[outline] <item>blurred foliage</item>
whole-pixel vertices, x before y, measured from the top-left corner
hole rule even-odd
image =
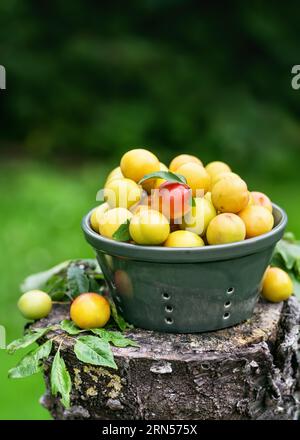
[[[62,1],[56,0],[0,0],[0,61],[7,69],[7,91],[1,94],[0,111],[1,147],[32,155],[46,157],[58,155],[116,157],[129,148],[137,146],[146,146],[159,153],[162,160],[179,151],[193,151],[206,161],[217,158],[228,160],[239,169],[249,168],[259,175],[266,172],[284,177],[296,172],[300,155],[299,149],[300,129],[298,117],[300,104],[299,93],[291,88],[291,67],[299,62],[299,3],[290,1],[288,6],[283,2],[271,6],[268,2],[212,2],[205,4],[190,0],[159,0],[99,2],[95,0]]]

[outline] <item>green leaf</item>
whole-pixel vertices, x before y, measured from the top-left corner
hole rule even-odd
[[[93,275],[93,279],[96,280],[104,280],[104,276],[103,273],[96,273],[96,271]]]
[[[158,171],[146,175],[139,181],[139,185],[140,184],[149,179],[158,178],[160,178],[168,181],[169,182],[173,182],[182,183],[186,184],[187,182],[185,177],[179,174],[172,173],[171,171]]]
[[[300,283],[299,279],[297,279],[293,273],[289,273],[290,276],[292,280],[294,289],[294,292],[293,292],[298,299],[300,300]]]
[[[129,346],[138,347],[138,344],[134,341],[130,339],[125,337],[122,333],[115,331],[109,331],[105,329],[101,328],[95,328],[90,330],[92,331],[92,332],[100,337],[106,341],[112,343],[114,346],[119,347],[125,347]]]
[[[101,288],[97,282],[96,279],[90,276],[89,279],[89,292],[94,292],[99,293]]]
[[[9,370],[8,375],[9,378],[20,378],[29,376],[41,371],[41,360],[49,356],[52,348],[52,340],[49,340],[37,348],[33,350],[24,356],[17,365],[17,366]]]
[[[294,237],[290,232],[284,235],[288,238],[288,240],[284,239],[280,240],[277,244],[272,258],[271,264],[274,266],[278,265],[280,267],[290,272],[294,272],[297,277],[299,273],[300,263],[299,265],[300,257],[300,243],[294,239]]]
[[[69,290],[71,298],[75,298],[77,296],[82,293],[85,293],[89,291],[89,279],[85,272],[83,268],[78,266],[74,264],[73,264],[68,268],[67,273],[67,277]]]
[[[280,240],[277,244],[276,248],[276,252],[279,253],[283,260],[285,264],[285,267],[290,270],[292,269],[294,265],[296,260],[300,258],[300,245],[298,244],[291,243],[285,240]]]
[[[82,336],[77,339],[74,347],[74,351],[77,358],[81,361],[89,364],[102,366],[117,369],[110,346],[108,342],[99,338],[95,336]]]
[[[70,375],[66,367],[64,360],[60,355],[60,350],[58,349],[54,357],[51,369],[51,374],[50,378],[51,386],[51,393],[55,396],[59,393],[61,396],[61,402],[66,408],[70,408],[70,394],[72,386],[71,379]]]
[[[114,239],[118,241],[125,242],[130,240],[131,238],[129,231],[129,228],[130,220],[127,220],[125,223],[121,224],[117,230],[114,233],[112,237]]]
[[[21,286],[21,291],[24,293],[30,290],[39,289],[41,289],[50,278],[54,275],[55,275],[67,267],[70,263],[70,261],[66,261],[57,265],[46,271],[41,272],[31,275],[24,280]]]
[[[85,331],[85,330],[79,328],[75,325],[73,321],[65,319],[66,320],[61,321],[60,324],[61,329],[65,331],[67,333],[71,335],[75,335]]]
[[[300,258],[296,259],[296,260],[294,264],[293,271],[295,275],[295,276],[300,282]]]
[[[12,354],[16,351],[20,349],[28,347],[30,345],[35,342],[49,331],[51,330],[51,326],[47,328],[39,328],[34,330],[27,333],[21,338],[17,339],[13,341],[7,346],[7,350],[8,354]]]
[[[63,299],[66,294],[67,288],[67,282],[65,274],[56,274],[58,275],[53,275],[45,284],[42,288],[42,290],[49,294],[50,297],[55,301],[59,301]]]
[[[272,257],[271,263],[270,264],[275,267],[279,267],[283,269],[285,269],[285,265],[283,260],[280,254],[278,253],[274,253]]]
[[[127,329],[133,328],[133,326],[127,323],[124,319],[118,312],[115,304],[111,296],[108,296],[107,298],[110,304],[111,311],[111,315],[113,319],[118,326],[121,331],[123,331]]]

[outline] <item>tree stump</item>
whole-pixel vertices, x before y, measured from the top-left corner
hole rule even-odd
[[[228,329],[209,333],[197,334],[165,334],[136,329],[127,332],[128,337],[138,341],[139,347],[113,348],[118,370],[92,366],[80,362],[75,356],[72,349],[73,340],[60,330],[47,334],[47,338],[55,336],[56,344],[62,343],[61,352],[72,378],[71,409],[64,409],[59,400],[51,395],[49,390],[50,358],[45,363],[45,377],[47,390],[41,401],[55,419],[102,419],[106,420],[155,419],[188,420],[219,419],[294,419],[299,418],[300,377],[299,372],[299,337],[300,307],[296,298],[292,297],[286,303],[272,304],[260,301],[252,318],[246,322]],[[68,306],[56,305],[50,316],[34,325],[43,327],[58,322],[68,317]]]

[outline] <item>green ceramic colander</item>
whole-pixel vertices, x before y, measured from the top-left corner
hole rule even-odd
[[[257,298],[262,277],[269,263],[276,243],[282,237],[287,220],[286,214],[280,207],[273,204],[274,228],[267,234],[240,242],[195,248],[172,248],[148,246],[140,246],[107,239],[94,232],[90,225],[91,212],[84,217],[82,225],[86,240],[95,249],[98,260],[110,291],[121,313],[127,321],[137,327],[164,332],[186,333],[193,332],[203,332],[225,328],[241,322],[251,317]]]

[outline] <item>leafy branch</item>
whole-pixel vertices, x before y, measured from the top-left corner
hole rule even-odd
[[[121,332],[108,330],[104,328],[96,328],[83,330],[79,328],[71,321],[65,319],[59,323],[59,328],[72,337],[74,342],[73,347],[74,352],[78,360],[87,364],[101,366],[116,369],[118,368],[114,360],[111,344],[117,347],[128,347],[126,346],[139,347],[136,342],[124,336]],[[42,361],[50,356],[53,346],[53,341],[56,337],[50,338],[48,340],[32,350],[23,357],[15,367],[9,370],[8,374],[9,378],[20,378],[29,376],[42,371]],[[61,353],[61,343],[53,357],[50,376],[51,388],[51,392],[55,397],[58,393],[61,397],[61,402],[67,409],[70,405],[70,395],[72,388],[72,380]],[[46,335],[53,327],[39,328],[31,330],[22,337],[10,343],[7,348],[7,353],[12,354],[19,350],[30,346]]]
[[[21,289],[24,293],[27,290],[40,289],[48,293],[54,301],[64,301],[68,302],[77,297],[80,293],[93,292],[106,295],[111,307],[111,313],[112,319],[121,331],[123,331],[128,328],[133,328],[119,314],[112,298],[109,294],[105,282],[104,277],[96,260],[92,259],[81,259],[79,260],[69,260],[58,265],[47,271],[38,273],[30,276],[22,283]]]
[[[29,290],[40,289],[48,293],[53,301],[69,301],[77,296],[81,293],[91,291],[100,293],[105,288],[105,283],[103,275],[96,260],[90,259],[82,259],[78,260],[69,260],[58,265],[46,271],[31,275],[25,279],[21,286],[22,293]]]

